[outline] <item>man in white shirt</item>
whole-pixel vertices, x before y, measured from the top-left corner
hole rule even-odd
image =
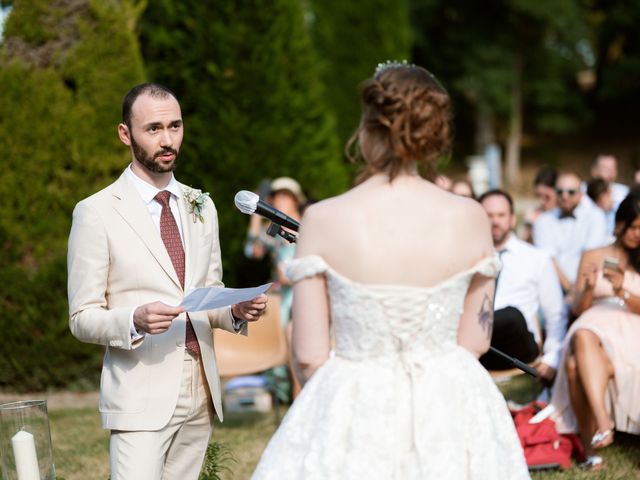
[[[542,350],[541,362],[536,367],[542,379],[552,381],[559,363],[562,343],[566,330],[566,321],[563,312],[562,290],[550,256],[546,253],[521,240],[513,233],[516,223],[512,199],[508,193],[500,190],[491,190],[482,195],[479,200],[489,217],[494,246],[501,258],[502,268],[497,280],[494,308],[494,327],[491,346],[525,362],[531,362],[540,355],[539,347],[542,343],[542,334],[538,317],[540,312],[544,318],[546,336]],[[504,369],[512,366],[490,352],[481,358],[481,363],[490,369]]]
[[[625,185],[616,182],[618,172],[617,169],[617,160],[614,155],[600,154],[593,161],[590,174],[594,178],[600,178],[604,180],[609,184],[612,193],[613,207],[613,212],[614,214],[622,200],[629,194],[629,187]]]
[[[558,207],[540,215],[534,225],[533,234],[533,241],[534,245],[548,252],[554,260],[554,264],[564,292],[570,292],[575,281],[581,256],[584,251],[605,245],[608,238],[605,215],[600,209],[593,205],[591,201],[584,197],[581,188],[581,178],[576,174],[571,172],[559,174],[556,184],[556,192],[558,196]]]

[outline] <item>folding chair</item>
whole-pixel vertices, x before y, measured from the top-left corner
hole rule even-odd
[[[219,374],[224,381],[236,376],[256,374],[277,366],[287,364],[288,360],[288,345],[284,329],[280,320],[280,294],[269,294],[267,311],[258,321],[249,323],[247,336],[237,335],[218,329],[214,330],[214,344]],[[271,387],[270,392],[274,401],[276,416],[279,416],[277,396]]]

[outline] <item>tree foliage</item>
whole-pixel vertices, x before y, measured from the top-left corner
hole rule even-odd
[[[303,16],[302,4],[297,0],[270,0],[203,2],[196,0],[177,2],[164,0],[150,3],[141,21],[140,34],[150,79],[167,85],[177,94],[182,106],[185,123],[185,138],[181,151],[181,165],[176,173],[179,178],[200,188],[208,189],[218,209],[226,284],[235,286],[241,282],[242,258],[241,250],[248,222],[233,206],[233,197],[238,190],[255,188],[261,179],[286,175],[296,178],[312,197],[320,198],[343,191],[348,185],[348,173],[340,155],[333,118],[324,104],[323,86],[318,74],[317,60]]]
[[[0,317],[11,322],[0,356],[0,387],[10,384],[15,388],[32,389],[74,383],[87,372],[87,360],[96,368],[101,353],[93,346],[82,345],[69,334],[66,295],[66,244],[73,207],[79,200],[109,183],[127,165],[127,152],[118,142],[114,131],[119,119],[119,106],[123,93],[143,78],[142,62],[132,26],[136,13],[127,1],[69,0],[24,0],[15,4],[7,22],[0,54],[0,148],[3,152],[3,174],[0,178],[0,281],[3,285],[0,306]]]
[[[412,42],[408,0],[399,0],[391,2],[383,0],[363,0],[359,2],[352,2],[340,0],[317,0],[311,2],[311,9],[308,14],[315,46],[319,54],[322,70],[322,76],[327,87],[326,92],[328,101],[336,115],[340,140],[343,145],[356,129],[360,115],[360,107],[358,86],[373,74],[377,64],[389,60],[410,60],[411,46]]]

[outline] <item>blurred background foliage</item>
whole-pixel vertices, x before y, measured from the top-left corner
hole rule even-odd
[[[167,84],[181,100],[186,130],[177,177],[185,183],[210,192],[218,207],[226,284],[241,287],[264,280],[269,268],[244,258],[241,251],[248,219],[233,207],[233,196],[237,190],[256,188],[261,180],[287,174],[299,180],[312,200],[339,193],[349,187],[356,169],[344,159],[343,145],[356,128],[359,118],[358,85],[372,73],[377,63],[390,59],[406,59],[432,70],[453,96],[456,114],[456,147],[449,166],[460,169],[465,156],[480,152],[491,141],[503,146],[509,187],[521,187],[521,157],[534,154],[539,162],[555,163],[560,155],[556,146],[570,144],[625,145],[628,163],[639,161],[636,112],[640,71],[640,0],[489,0],[482,2],[467,0],[363,0],[356,2],[329,0],[154,0],[0,0],[5,23],[0,42],[0,148],[3,168],[0,177],[0,309],[5,337],[0,346],[0,389],[95,388],[102,350],[76,341],[67,330],[66,273],[66,244],[73,207],[79,200],[114,181],[128,163],[130,153],[116,138],[122,98],[130,87],[145,80]]]

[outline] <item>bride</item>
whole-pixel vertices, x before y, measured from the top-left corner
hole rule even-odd
[[[257,479],[514,479],[529,478],[521,447],[503,397],[476,359],[489,348],[492,328],[492,305],[497,269],[486,213],[472,200],[450,194],[422,178],[418,172],[433,167],[433,162],[450,148],[451,110],[449,95],[431,74],[419,66],[389,62],[381,65],[362,88],[363,113],[360,125],[352,140],[366,164],[357,186],[346,193],[311,206],[304,215],[296,253],[288,272],[294,284],[293,325],[293,350],[299,378],[305,386],[268,445],[252,478]],[[332,352],[330,329],[336,341]]]

